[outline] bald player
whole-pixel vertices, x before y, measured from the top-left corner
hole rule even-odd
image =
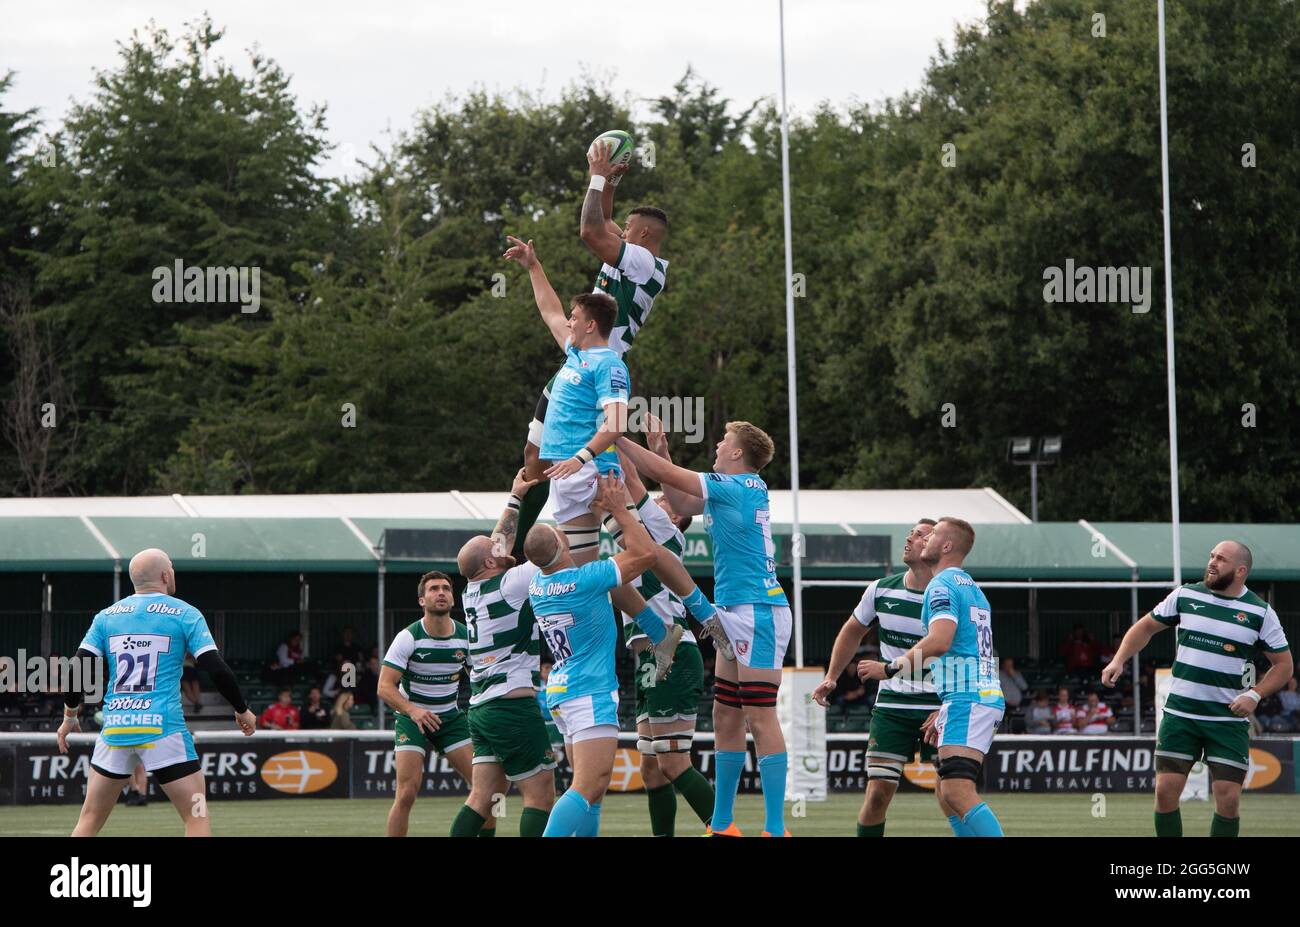
[[[236,722],[246,736],[253,734],[257,720],[243,699],[237,679],[222,658],[201,612],[176,596],[175,570],[166,552],[148,548],[136,554],[129,563],[129,576],[136,592],[96,614],[76,657],[108,659],[110,679],[103,707],[103,726],[96,741],[90,765],[86,795],[73,836],[95,836],[102,828],[137,764],[142,764],[155,778],[182,818],[186,836],[211,836],[205,782],[191,735],[184,722],[180,683],[186,652],[195,655],[197,667],[208,674],[218,690],[234,708]],[[64,719],[57,733],[59,752],[68,753],[67,734],[80,732],[79,713],[83,693],[72,690],[65,695]]]
[[[511,496],[490,538],[482,535],[471,538],[458,553],[458,571],[469,580],[462,599],[469,644],[470,687],[469,724],[473,748],[471,792],[452,825],[451,835],[468,837],[478,834],[497,807],[496,797],[505,795],[513,783],[524,799],[518,827],[521,837],[541,837],[555,798],[553,771],[557,764],[547,727],[535,694],[540,683],[540,651],[538,629],[529,598],[528,585],[539,569],[532,563],[517,564],[512,554],[522,497],[536,481],[527,479],[522,468],[512,483]]]
[[[1172,670],[1173,680],[1159,726],[1155,756],[1156,775],[1154,820],[1156,836],[1183,836],[1179,802],[1190,768],[1204,756],[1211,777],[1216,809],[1210,828],[1210,836],[1238,837],[1240,828],[1239,799],[1249,766],[1249,718],[1261,700],[1281,690],[1294,673],[1293,656],[1275,610],[1244,585],[1254,562],[1250,548],[1238,541],[1226,540],[1213,547],[1202,581],[1177,588],[1129,629],[1111,662],[1102,670],[1102,684],[1113,688],[1127,664],[1158,633],[1177,625],[1177,648]],[[1256,682],[1254,658],[1261,650],[1271,666]]]

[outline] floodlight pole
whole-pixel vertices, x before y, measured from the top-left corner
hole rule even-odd
[[[1175,388],[1175,367],[1174,322],[1172,288],[1171,219],[1168,145],[1168,118],[1165,29],[1165,0],[1158,0],[1158,33],[1161,157],[1163,209],[1163,231],[1166,319],[1166,352],[1170,470],[1173,581],[1176,587],[1182,583],[1181,559],[1176,397]]]
[[[385,622],[384,617],[386,565],[384,558],[384,551],[381,546],[379,553],[377,580],[377,632],[376,645],[382,655],[385,648]],[[376,710],[376,729],[381,731],[384,727],[384,711],[385,707],[383,699],[377,699]]]
[[[793,571],[793,608],[795,647],[795,666],[804,666],[804,632],[803,623],[801,561],[804,552],[799,517],[799,472],[795,333],[791,217],[791,199],[789,169],[788,115],[786,83],[784,19],[784,0],[779,0],[781,89],[781,137],[784,246],[786,289],[787,365],[792,517],[791,556]]]

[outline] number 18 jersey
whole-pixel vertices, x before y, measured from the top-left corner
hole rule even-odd
[[[956,626],[951,646],[933,667],[932,678],[942,701],[967,700],[1005,710],[998,669],[993,653],[990,603],[970,575],[958,567],[949,567],[933,577],[926,589],[921,622],[927,634],[933,621],[951,620]]]
[[[181,599],[160,593],[134,594],[97,613],[80,647],[109,660],[109,682],[105,695],[101,736],[109,746],[133,746],[152,742],[186,730],[179,686],[187,651],[196,656],[217,648],[202,613]]]
[[[529,583],[529,595],[539,629],[555,661],[547,681],[547,705],[551,708],[571,699],[592,695],[617,695],[618,683],[615,668],[615,656],[620,634],[608,593],[621,585],[620,570],[613,559],[604,559],[549,574],[538,572]]]

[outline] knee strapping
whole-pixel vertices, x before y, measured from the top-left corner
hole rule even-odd
[[[653,741],[653,748],[656,753],[689,753],[694,735],[693,730],[667,734],[655,735]]]
[[[653,756],[656,752],[656,745],[654,739],[646,735],[638,734],[636,745],[638,752],[647,756]]]
[[[957,756],[941,759],[939,763],[938,772],[940,779],[966,779],[978,784],[982,762],[966,757]]]
[[[867,759],[868,764],[867,771],[869,780],[879,780],[896,783],[900,781],[904,765],[903,761],[881,757],[873,757],[869,755]]]
[[[575,554],[598,547],[599,539],[599,529],[590,527],[562,527],[561,529],[565,535],[571,554]]]

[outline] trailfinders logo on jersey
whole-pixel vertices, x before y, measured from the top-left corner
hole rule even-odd
[[[54,898],[66,899],[131,898],[134,907],[141,908],[151,905],[152,864],[82,864],[75,855],[68,864],[57,864],[51,868],[50,896]]]
[[[16,658],[0,655],[0,694],[57,693],[72,691],[83,693],[87,704],[102,701],[105,690],[103,661],[94,657],[82,658],[27,656],[26,650],[19,648]]]
[[[226,267],[185,265],[178,257],[173,266],[161,265],[153,269],[152,278],[155,282],[151,293],[154,303],[176,303],[205,304],[239,302],[243,314],[257,313],[260,308],[260,268],[255,266]]]

